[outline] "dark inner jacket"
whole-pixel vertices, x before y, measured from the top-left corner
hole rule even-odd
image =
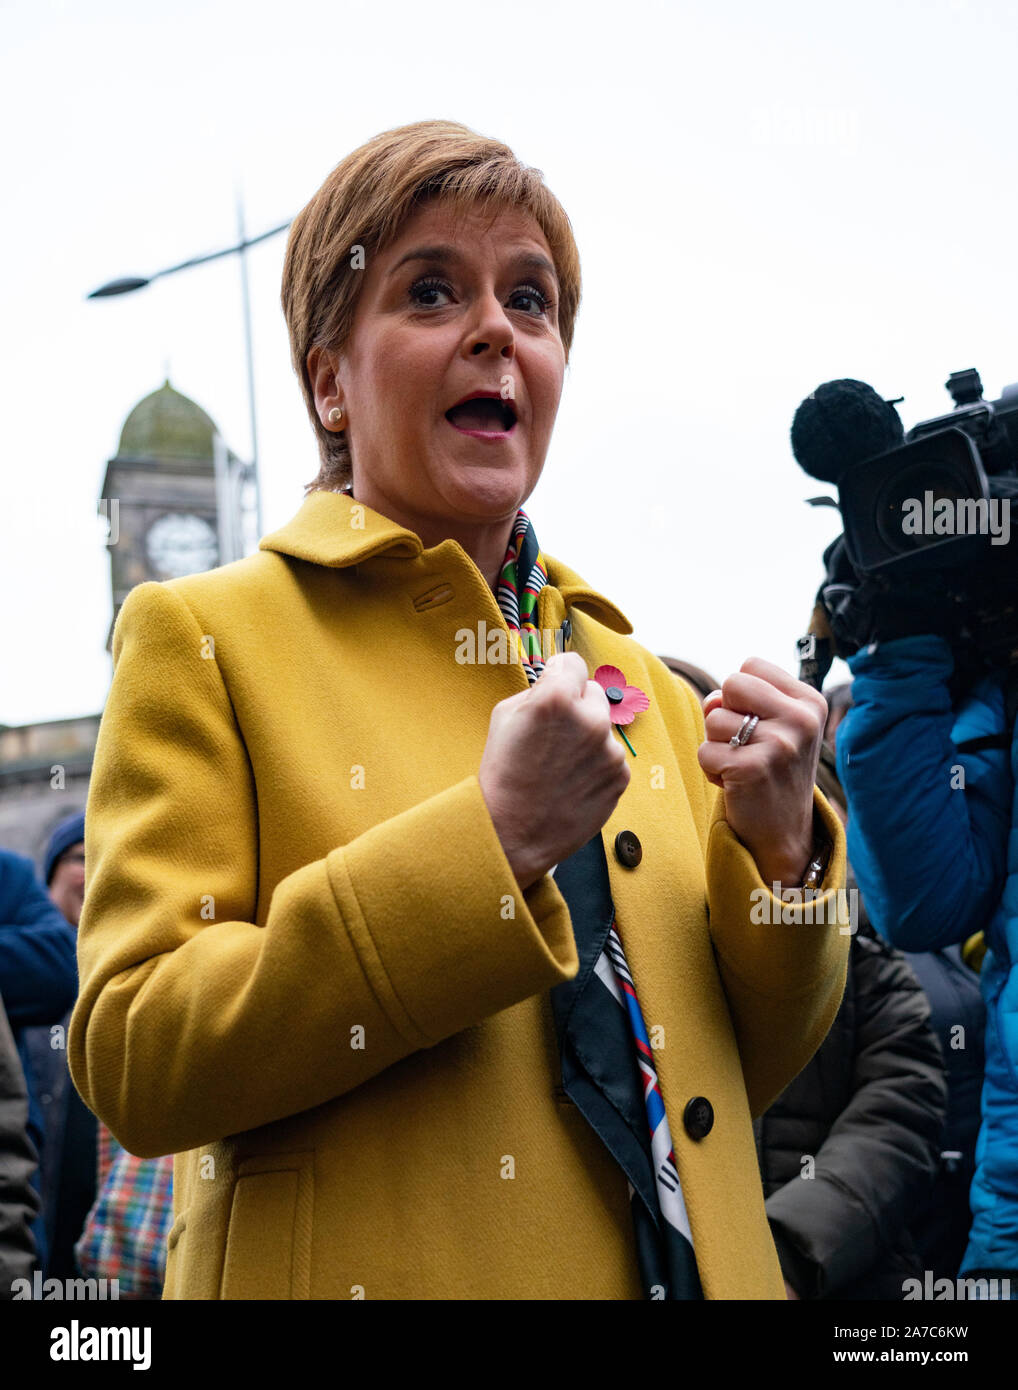
[[[814,1058],[754,1126],[768,1214],[784,1276],[803,1299],[902,1299],[904,1279],[922,1277],[922,1264],[906,1226],[928,1195],[938,1168],[947,1091],[940,1043],[929,1025],[929,1005],[905,959],[862,927],[853,939],[844,999],[828,1035]],[[814,1176],[803,1177],[806,1156],[814,1159]]]
[[[13,1284],[16,1279],[31,1279],[36,1260],[36,1249],[30,1227],[39,1210],[39,1200],[32,1185],[37,1156],[27,1132],[28,1104],[27,1091],[21,1065],[2,999],[0,997],[0,1301],[14,1298]]]

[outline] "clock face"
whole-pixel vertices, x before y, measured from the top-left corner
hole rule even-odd
[[[146,535],[146,553],[153,570],[164,578],[174,578],[211,569],[218,562],[218,545],[216,532],[206,520],[193,514],[173,513],[162,516],[153,523]]]

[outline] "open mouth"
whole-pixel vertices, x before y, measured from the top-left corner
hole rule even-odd
[[[517,421],[516,411],[511,401],[488,397],[476,397],[458,404],[447,411],[445,417],[453,427],[461,432],[485,438],[501,438],[511,433]]]

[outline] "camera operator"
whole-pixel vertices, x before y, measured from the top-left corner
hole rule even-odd
[[[982,1118],[971,1197],[973,1220],[961,1273],[971,1278],[1011,1278],[1013,1296],[1018,1297],[1018,849],[1018,817],[1007,754],[1002,748],[962,753],[957,745],[1001,729],[1004,721],[1003,681],[989,676],[955,710],[947,688],[955,666],[946,638],[932,634],[895,639],[850,657],[854,702],[839,732],[838,772],[852,809],[848,828],[849,853],[877,930],[899,948],[912,952],[936,950],[985,930],[988,947],[980,976],[987,1014]],[[1011,760],[1018,758],[1018,739],[1013,739]],[[962,1033],[958,1045],[973,1045]]]
[[[832,653],[845,656],[854,677],[851,706],[837,735],[837,771],[849,801],[848,851],[872,921],[881,935],[905,952],[934,951],[985,933],[981,986],[986,1012],[982,1118],[970,1196],[973,1221],[959,1275],[969,1279],[1010,1281],[981,1286],[1018,1300],[1018,808],[1014,775],[1018,765],[1018,632],[1014,632],[1017,569],[1011,548],[990,550],[987,536],[958,536],[952,549],[926,536],[899,542],[899,554],[881,554],[880,545],[894,546],[892,515],[905,515],[907,487],[930,478],[929,498],[945,497],[963,476],[973,498],[998,498],[1007,512],[1018,453],[1014,447],[1014,396],[987,406],[975,371],[951,377],[960,430],[948,416],[915,428],[903,443],[891,433],[878,440],[894,409],[859,382],[829,383],[802,404],[793,427],[793,449],[807,472],[838,483],[846,534],[826,552],[829,582],[819,596]],[[841,446],[852,423],[862,431],[854,458],[833,467],[833,439]],[[966,1037],[960,1011],[950,1046],[973,1048],[979,1039]]]

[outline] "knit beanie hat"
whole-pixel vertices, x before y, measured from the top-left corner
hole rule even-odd
[[[84,811],[79,811],[67,817],[56,826],[50,837],[45,856],[43,875],[45,884],[48,887],[60,855],[76,844],[84,840]]]

